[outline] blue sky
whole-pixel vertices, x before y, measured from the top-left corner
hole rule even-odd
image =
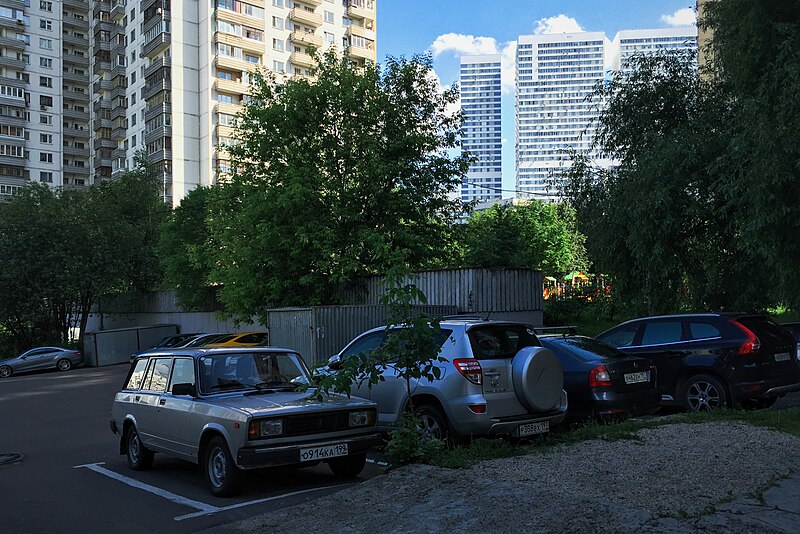
[[[444,85],[449,85],[458,79],[460,55],[480,53],[504,53],[503,140],[503,189],[514,190],[513,58],[514,42],[518,36],[536,33],[557,33],[581,29],[587,31],[603,31],[611,40],[618,30],[660,28],[684,25],[693,21],[693,0],[403,0],[377,0],[378,59],[381,63],[386,56],[410,56],[416,53],[433,52],[435,71]]]

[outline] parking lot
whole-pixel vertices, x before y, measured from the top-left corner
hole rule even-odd
[[[127,364],[112,367],[79,369],[64,373],[48,372],[13,377],[0,382],[0,454],[22,454],[22,461],[0,466],[0,524],[5,532],[59,532],[70,531],[93,532],[196,532],[321,496],[341,488],[343,483],[334,477],[325,465],[303,469],[272,469],[249,473],[243,494],[230,500],[211,497],[195,465],[157,455],[152,471],[135,473],[127,468],[125,457],[118,454],[118,437],[112,434],[109,424],[112,401],[128,370]],[[369,463],[359,479],[374,477],[383,471],[382,467]]]

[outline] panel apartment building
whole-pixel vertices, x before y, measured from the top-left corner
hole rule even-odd
[[[606,79],[610,70],[627,70],[629,57],[636,53],[650,53],[661,50],[697,49],[697,28],[693,26],[680,28],[621,31],[611,43],[602,32],[585,32],[523,36],[519,36],[516,59],[515,121],[516,153],[516,188],[520,197],[552,201],[559,200],[563,172],[570,166],[570,152],[588,153],[598,167],[609,167],[614,163],[590,148],[597,128],[595,121],[603,103],[587,100],[596,84]]]
[[[8,197],[30,182],[39,182],[61,187],[79,187],[91,184],[89,110],[90,95],[89,80],[90,59],[89,52],[89,14],[87,1],[77,0],[0,0],[0,199]]]
[[[461,186],[461,200],[466,203],[491,201],[501,198],[502,178],[501,89],[501,55],[488,55],[462,56],[460,64],[461,109],[463,119],[462,132],[462,150],[476,157],[477,161],[470,166],[465,182]]]
[[[309,48],[323,50],[328,46],[349,49],[351,58],[363,62],[376,60],[376,0],[214,0],[206,2],[183,0],[90,0],[93,17],[92,126],[94,137],[92,168],[95,178],[112,178],[132,167],[135,153],[143,148],[160,173],[166,199],[176,205],[192,188],[212,184],[229,170],[229,160],[220,145],[231,142],[233,118],[248,98],[250,72],[260,66],[285,76],[309,76],[314,63]]]
[[[308,47],[348,49],[354,61],[376,61],[376,0],[212,0],[208,2],[181,0],[0,0],[0,198],[7,197],[32,181],[67,187],[79,187],[114,177],[133,167],[134,154],[143,148],[161,173],[164,198],[176,205],[194,186],[211,184],[230,167],[220,144],[231,142],[233,118],[248,98],[249,74],[256,67],[265,67],[285,76],[308,76],[314,64]]]

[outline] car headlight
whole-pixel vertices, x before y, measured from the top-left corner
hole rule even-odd
[[[352,427],[367,426],[375,424],[375,410],[364,410],[362,411],[356,411],[350,412],[349,417],[349,426]]]
[[[273,437],[282,435],[284,432],[284,421],[281,417],[277,419],[259,419],[250,421],[248,429],[248,438],[252,440],[255,439]]]

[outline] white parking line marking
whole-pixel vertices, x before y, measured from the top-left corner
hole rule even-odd
[[[197,512],[174,517],[175,522],[197,517],[209,515],[234,509],[281,499],[293,496],[328,489],[342,487],[351,484],[339,484],[305,489],[255,500],[219,507],[187,498],[149,484],[144,483],[102,467],[105,462],[100,462],[74,466],[73,469],[85,468],[119,481],[131,486],[154,494],[181,505],[197,509]]]
[[[336,485],[326,486],[306,489],[256,500],[244,502],[218,508],[217,510],[210,512],[201,511],[180,516],[173,518],[177,521],[181,521],[192,518],[230,510],[266,502],[285,498],[297,495],[328,489],[350,485],[348,484],[338,484]]]
[[[128,485],[154,494],[181,505],[197,509],[202,511],[202,513],[214,513],[220,511],[220,508],[184,497],[162,489],[136,480],[117,473],[101,466],[105,463],[103,462],[75,466],[72,468],[86,468],[124,483]]]
[[[389,464],[387,462],[379,461],[375,459],[369,458],[368,458],[365,460],[369,463],[370,463],[381,466],[388,466]]]

